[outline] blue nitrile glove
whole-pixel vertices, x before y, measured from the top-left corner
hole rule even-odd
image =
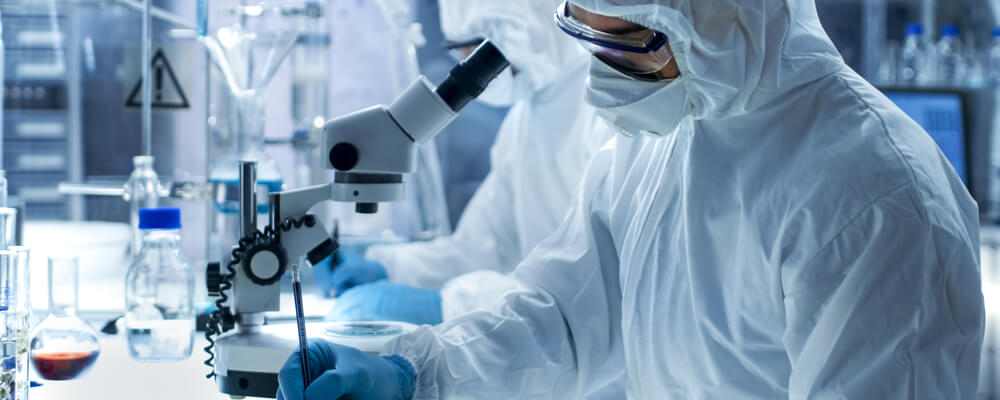
[[[321,339],[310,339],[308,346],[309,368],[312,382],[303,392],[303,376],[299,349],[295,350],[283,366],[278,375],[279,387],[277,395],[278,400],[334,400],[344,398],[359,400],[407,400],[412,397],[415,385],[415,370],[410,363],[398,355],[388,356],[378,356],[363,352],[354,348],[331,343]]]
[[[349,290],[338,298],[327,319],[333,321],[367,321],[376,320],[399,321],[417,324],[438,324],[442,322],[442,300],[440,291],[417,288],[398,284],[384,280],[359,286]]]
[[[336,254],[338,264],[331,268],[331,258],[329,257],[318,264],[313,268],[315,281],[325,296],[330,297],[339,296],[352,287],[376,281],[386,279],[387,275],[385,268],[378,262],[366,260],[362,254],[348,250],[338,250]]]

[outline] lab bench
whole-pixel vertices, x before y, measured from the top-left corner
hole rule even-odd
[[[182,361],[166,363],[145,363],[132,360],[128,354],[124,331],[116,335],[99,334],[101,352],[93,366],[81,378],[67,381],[43,382],[42,386],[29,389],[29,400],[105,399],[109,400],[126,399],[164,400],[187,399],[229,399],[219,392],[214,381],[205,378],[210,368],[203,364],[206,355],[201,349],[208,344],[202,335],[197,335],[191,357]]]
[[[110,400],[140,398],[146,400],[173,399],[229,399],[220,393],[214,380],[209,380],[204,376],[211,371],[204,363],[208,355],[202,350],[208,343],[204,337],[204,332],[196,332],[191,356],[184,361],[155,363],[135,361],[129,356],[124,328],[115,335],[105,334],[99,331],[108,321],[121,315],[124,307],[123,297],[124,287],[122,279],[106,278],[81,282],[80,294],[81,314],[98,332],[101,352],[92,368],[78,379],[69,381],[42,381],[42,386],[30,389],[29,400],[105,399]],[[314,293],[308,292],[303,295],[305,315],[311,321],[319,321],[333,307],[334,300],[325,298]],[[295,321],[291,293],[284,289],[281,294],[282,311],[268,314],[268,320],[277,323]],[[37,310],[41,320],[46,314],[45,310]],[[195,299],[204,299],[203,292],[199,292]],[[204,284],[199,279],[198,288]],[[31,380],[38,380],[36,375]]]

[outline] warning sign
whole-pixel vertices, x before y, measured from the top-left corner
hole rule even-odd
[[[158,49],[152,59],[151,77],[152,79],[152,108],[188,108],[189,104],[188,100],[181,87],[175,74],[162,50]],[[141,107],[142,103],[142,79],[140,78],[128,97],[125,105],[128,107]]]

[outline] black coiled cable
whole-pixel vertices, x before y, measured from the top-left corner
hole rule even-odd
[[[204,361],[204,365],[210,367],[211,371],[205,378],[211,379],[217,376],[214,369],[214,353],[215,341],[212,337],[225,332],[222,322],[227,309],[225,305],[229,298],[226,291],[231,289],[233,285],[232,280],[236,273],[235,266],[242,262],[242,256],[250,245],[277,239],[277,232],[270,226],[266,226],[263,232],[256,230],[250,236],[239,239],[237,248],[232,249],[230,259],[226,267],[228,273],[222,277],[219,293],[219,298],[215,301],[216,309],[212,311],[206,324],[205,337],[209,344],[202,349],[208,354],[208,358]],[[310,214],[298,219],[287,218],[278,224],[280,231],[286,232],[306,226],[311,227],[315,225],[315,217]]]

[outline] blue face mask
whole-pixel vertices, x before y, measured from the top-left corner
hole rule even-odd
[[[598,114],[619,129],[624,135],[631,136],[641,134],[661,137],[672,133],[691,112],[687,90],[680,78],[672,80],[647,80],[631,76],[612,67],[597,58],[592,58],[586,94],[587,102],[598,109]]]

